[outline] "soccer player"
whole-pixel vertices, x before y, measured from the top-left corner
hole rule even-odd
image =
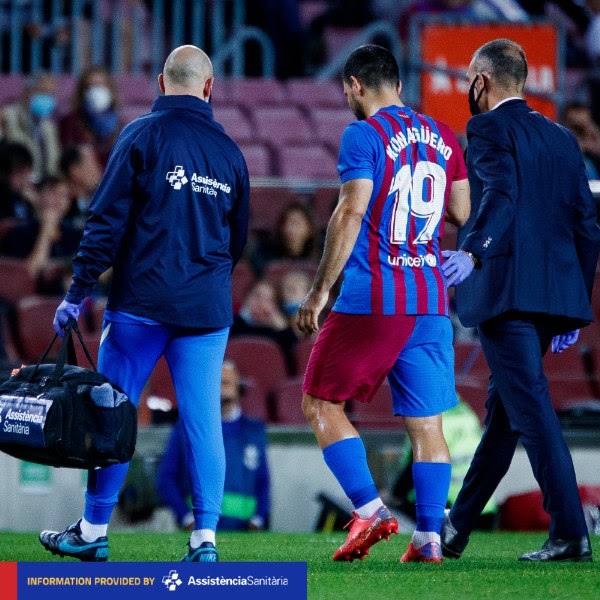
[[[90,215],[73,266],[74,274],[70,288],[56,312],[54,327],[60,335],[69,317],[77,318],[82,300],[89,295],[100,274],[112,265],[113,275],[99,350],[99,370],[125,391],[136,406],[145,383],[161,355],[165,354],[173,379],[189,462],[195,523],[184,561],[214,562],[218,559],[215,534],[222,504],[225,467],[220,411],[221,370],[232,315],[231,272],[247,240],[249,181],[246,163],[239,149],[213,119],[210,99],[213,83],[212,63],[206,53],[193,46],[180,46],[168,56],[158,82],[163,95],[155,101],[151,112],[125,126],[114,148],[104,176],[90,206]],[[106,561],[108,556],[107,527],[129,464],[120,464],[89,472],[83,519],[61,532],[44,531],[40,535],[41,544],[51,552],[90,561]]]
[[[346,541],[333,555],[333,560],[348,561],[365,556],[373,544],[399,530],[397,520],[382,503],[368,467],[364,444],[343,410],[346,399],[369,403],[386,375],[392,388],[393,414],[402,416],[415,453],[413,471],[416,492],[417,524],[411,543],[400,561],[441,562],[440,532],[450,481],[450,458],[441,427],[441,412],[457,404],[454,382],[452,335],[445,276],[442,271],[439,241],[445,218],[459,225],[466,221],[470,208],[468,181],[459,143],[447,126],[402,104],[399,97],[401,86],[397,61],[389,51],[376,45],[364,45],[352,52],[343,69],[343,90],[358,121],[349,125],[343,133],[339,155],[340,199],[328,225],[324,252],[311,289],[300,308],[297,317],[299,329],[309,334],[319,330],[318,316],[327,303],[330,291],[343,269],[344,279],[340,293],[318,336],[305,373],[302,407],[322,449],[325,461],[356,509]]]

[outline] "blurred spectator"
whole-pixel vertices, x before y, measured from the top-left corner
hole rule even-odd
[[[302,301],[307,295],[310,289],[312,282],[310,278],[305,272],[297,270],[293,270],[284,274],[279,283],[280,301],[281,307],[288,324],[294,331],[298,337],[304,337],[305,335],[297,329],[295,316]]]
[[[531,17],[538,19],[544,18],[562,28],[566,34],[566,54],[565,58],[567,67],[580,68],[589,66],[589,58],[585,46],[584,36],[589,24],[589,16],[583,5],[583,0],[547,0],[543,2],[536,0],[518,0]]]
[[[102,167],[92,146],[86,144],[70,145],[63,151],[60,161],[60,169],[68,184],[70,197],[70,207],[65,220],[75,228],[82,231],[87,220],[89,204],[102,176]]]
[[[75,94],[73,110],[62,118],[60,122],[60,135],[63,146],[75,144],[90,144],[94,149],[103,167],[105,166],[110,152],[121,127],[117,111],[117,97],[115,84],[109,72],[103,66],[92,66],[84,71],[79,78]]]
[[[246,297],[238,313],[235,317],[230,332],[230,338],[246,335],[255,335],[268,337],[276,342],[284,353],[287,368],[290,375],[295,373],[295,348],[297,340],[296,334],[290,326],[280,306],[277,289],[271,281],[263,279],[255,282]]]
[[[0,0],[0,35],[2,40],[0,50],[2,72],[9,72],[11,64],[11,33],[15,26],[22,36],[20,45],[22,69],[24,73],[29,73],[33,69],[31,51],[31,44],[35,41],[41,42],[41,68],[49,69],[52,49],[67,45],[70,39],[70,30],[67,16],[70,6],[61,7],[62,3],[54,2],[47,0]]]
[[[46,174],[57,175],[60,150],[60,144],[58,130],[53,116],[56,106],[56,79],[49,74],[41,73],[29,77],[25,84],[19,101],[15,103],[4,107],[0,112],[0,130],[4,138],[8,141],[21,143],[27,147],[33,158],[33,176],[37,182]]]
[[[78,248],[81,232],[67,225],[63,220],[70,206],[68,188],[65,181],[55,177],[48,177],[37,185],[38,195],[36,202],[36,217],[23,222],[7,232],[1,240],[1,253],[7,256],[27,259],[29,272],[36,281],[36,292],[42,294],[60,295],[65,292],[66,279],[69,275],[71,261]]]
[[[0,219],[22,219],[26,220],[34,218],[35,213],[33,203],[35,192],[32,185],[33,173],[33,158],[30,151],[23,144],[16,142],[1,142],[0,147]]]
[[[270,478],[266,453],[267,440],[264,422],[242,415],[241,399],[243,391],[238,370],[232,361],[225,361],[222,368],[221,389],[221,414],[226,460],[226,470],[222,513],[219,523],[219,530],[260,530],[268,527],[270,508]],[[157,471],[157,493],[166,506],[173,511],[179,527],[184,530],[193,530],[194,519],[188,499],[191,493],[186,454],[181,425],[178,421],[173,428]]]
[[[586,7],[588,8],[590,15],[590,22],[585,37],[586,47],[587,53],[593,65],[600,66],[600,0],[586,0]]]
[[[307,37],[301,22],[298,0],[245,0],[246,24],[257,26],[265,32],[273,43],[276,61],[276,76],[281,79],[303,76],[305,67],[304,63]],[[246,53],[247,75],[258,75],[262,72],[251,66],[257,59]],[[253,50],[249,48],[249,54]]]
[[[269,261],[277,259],[302,260],[317,260],[320,251],[321,241],[321,233],[310,209],[300,202],[293,202],[285,207],[278,220],[273,237],[258,241],[250,252],[249,259],[257,275],[262,275]]]
[[[588,179],[600,179],[600,126],[593,120],[590,107],[582,103],[573,102],[566,105],[563,111],[563,122],[564,126],[571,130],[577,139],[583,154]]]

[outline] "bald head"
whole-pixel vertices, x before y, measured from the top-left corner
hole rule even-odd
[[[190,45],[184,45],[173,50],[167,58],[162,73],[159,77],[159,85],[162,92],[166,95],[192,95],[206,101],[209,99],[212,88],[213,76],[212,64],[207,54],[197,47]]]

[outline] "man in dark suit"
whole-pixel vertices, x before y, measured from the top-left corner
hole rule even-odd
[[[484,433],[455,504],[443,522],[442,545],[444,556],[459,558],[480,513],[509,468],[518,440],[523,444],[544,497],[544,508],[551,516],[549,537],[540,551],[521,555],[520,561],[592,561],[592,552],[577,487],[573,463],[550,398],[541,359],[551,344],[553,352],[560,352],[576,342],[580,328],[593,321],[590,298],[600,246],[600,232],[579,146],[570,132],[529,108],[522,95],[528,68],[522,48],[510,40],[500,39],[487,43],[475,52],[467,73],[472,118],[467,124],[467,164],[471,190],[472,214],[458,236],[459,252],[447,251],[443,269],[450,285],[457,285],[456,299],[459,316],[464,326],[477,326],[485,355],[491,371]]]

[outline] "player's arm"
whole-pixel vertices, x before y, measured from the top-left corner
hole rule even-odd
[[[324,251],[311,290],[300,306],[297,318],[298,329],[306,333],[313,333],[319,330],[318,317],[327,302],[330,290],[338,278],[351,253],[359,233],[364,215],[368,207],[373,188],[373,182],[369,179],[353,179],[343,183],[340,190],[340,196],[338,204],[331,217],[327,230]]]
[[[450,195],[446,211],[446,219],[451,223],[459,227],[465,224],[469,217],[471,208],[470,197],[470,188],[468,179],[453,181]]]

